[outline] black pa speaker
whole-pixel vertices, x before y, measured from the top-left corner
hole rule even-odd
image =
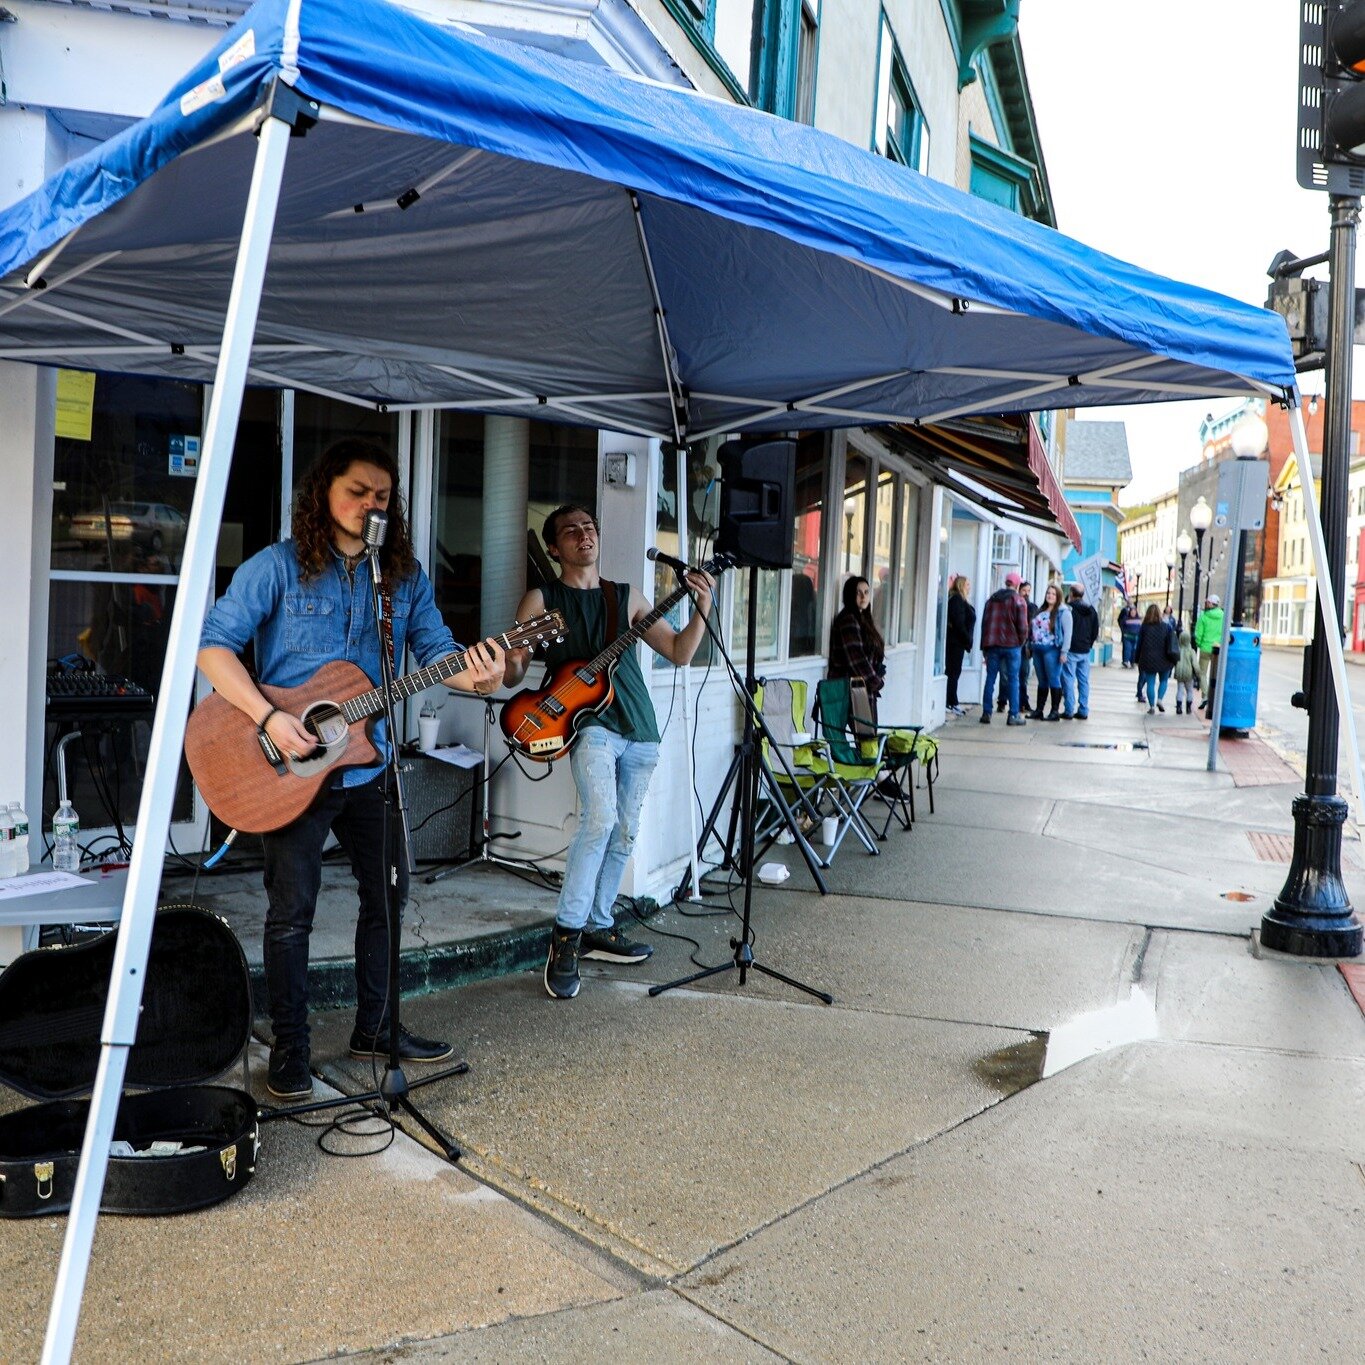
[[[794,487],[796,443],[788,439],[755,443],[729,441],[721,449],[717,457],[722,477],[716,551],[733,555],[738,566],[780,569],[793,567]]]

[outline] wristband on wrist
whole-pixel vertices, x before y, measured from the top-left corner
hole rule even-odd
[[[279,711],[279,708],[272,706],[266,714],[258,723],[258,730],[264,733],[267,724],[270,718]]]

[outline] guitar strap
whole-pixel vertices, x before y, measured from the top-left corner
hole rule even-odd
[[[392,596],[387,580],[381,580],[380,589],[380,595],[382,607],[381,633],[390,656],[390,662],[393,675],[397,678],[397,665],[395,654],[392,620]]]

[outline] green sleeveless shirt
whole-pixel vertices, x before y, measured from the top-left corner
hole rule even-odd
[[[606,604],[601,588],[581,589],[570,587],[557,579],[540,588],[546,609],[561,611],[567,626],[564,643],[551,645],[544,657],[552,669],[567,661],[591,659],[606,647]],[[613,673],[614,699],[602,713],[583,721],[585,725],[599,724],[632,741],[658,743],[660,738],[653,703],[633,647],[622,654]],[[617,637],[629,631],[630,585],[617,583],[616,587],[618,604]]]

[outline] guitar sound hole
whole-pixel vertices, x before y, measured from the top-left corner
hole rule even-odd
[[[328,702],[320,702],[309,708],[302,718],[304,726],[317,738],[319,749],[324,749],[344,739],[348,730],[347,722],[336,704]]]

